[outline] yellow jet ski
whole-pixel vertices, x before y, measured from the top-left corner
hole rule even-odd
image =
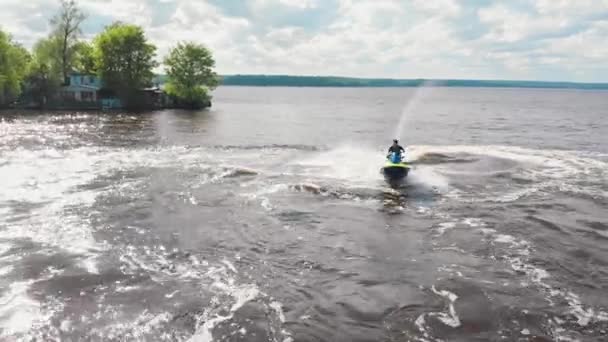
[[[404,162],[399,154],[392,152],[387,158],[385,165],[381,168],[381,172],[384,176],[387,181],[391,183],[397,182],[401,181],[406,178],[411,168],[411,166],[406,162]]]

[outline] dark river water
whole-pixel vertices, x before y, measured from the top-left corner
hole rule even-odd
[[[214,108],[204,112],[164,111],[141,114],[0,113],[0,341],[470,341],[608,341],[608,91],[437,88],[397,89],[222,88],[214,94]],[[378,171],[393,137],[399,137],[415,167],[402,188],[389,188]]]

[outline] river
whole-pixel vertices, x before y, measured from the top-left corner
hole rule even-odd
[[[0,340],[96,341],[608,341],[608,93],[602,91],[452,88],[268,88],[222,87],[215,91],[212,110],[196,112],[170,110],[148,113],[0,113]],[[388,188],[378,171],[394,137],[400,138],[415,166],[402,189]]]

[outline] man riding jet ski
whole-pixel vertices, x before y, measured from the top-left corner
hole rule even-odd
[[[405,162],[403,156],[405,149],[401,146],[399,144],[398,140],[394,138],[392,146],[390,146],[388,150],[387,161],[385,165],[381,170],[384,176],[387,181],[392,183],[402,181],[408,174],[410,170],[410,165]]]

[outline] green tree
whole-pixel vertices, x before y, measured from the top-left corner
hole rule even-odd
[[[168,93],[176,98],[185,105],[194,108],[199,108],[205,106],[208,102],[210,98],[208,92],[213,89],[218,85],[218,79],[217,75],[213,70],[215,62],[210,51],[203,45],[192,43],[180,43],[170,51],[169,55],[165,58],[164,62],[168,79],[168,83],[166,88]]]
[[[45,64],[50,75],[58,80],[61,80],[63,76],[61,61],[61,57],[59,53],[60,49],[60,41],[54,36],[48,36],[50,37],[38,40],[33,47],[33,59],[36,64]]]
[[[111,25],[95,38],[94,42],[96,59],[96,66],[99,74],[103,80],[106,87],[113,90],[121,99],[126,107],[134,108],[140,105],[142,100],[139,90],[150,85],[154,76],[153,70],[157,65],[154,59],[156,47],[148,42],[141,27],[118,22]]]
[[[45,107],[50,100],[56,95],[61,83],[57,77],[57,73],[52,71],[52,69],[47,63],[34,60],[31,65],[29,74],[27,75],[26,82],[27,80],[28,93],[32,100],[40,107]]]
[[[59,88],[63,81],[63,75],[60,54],[60,42],[55,35],[40,40],[34,45],[32,59],[26,79],[27,89],[27,94],[38,106],[43,107],[51,100],[56,97]]]
[[[75,57],[74,62],[73,69],[81,73],[88,74],[96,74],[95,58],[94,53],[94,49],[92,45],[85,42],[79,42],[74,46],[75,53]]]
[[[87,16],[80,10],[74,0],[60,0],[60,11],[51,20],[52,29],[51,36],[55,39],[57,43],[55,47],[57,49],[56,54],[58,57],[63,79],[65,80],[71,71],[75,61],[76,49],[81,31],[80,26]]]
[[[0,107],[3,107],[16,100],[22,92],[24,79],[26,75],[30,57],[29,53],[22,47],[18,44],[12,41],[11,37],[7,34],[0,30]]]

